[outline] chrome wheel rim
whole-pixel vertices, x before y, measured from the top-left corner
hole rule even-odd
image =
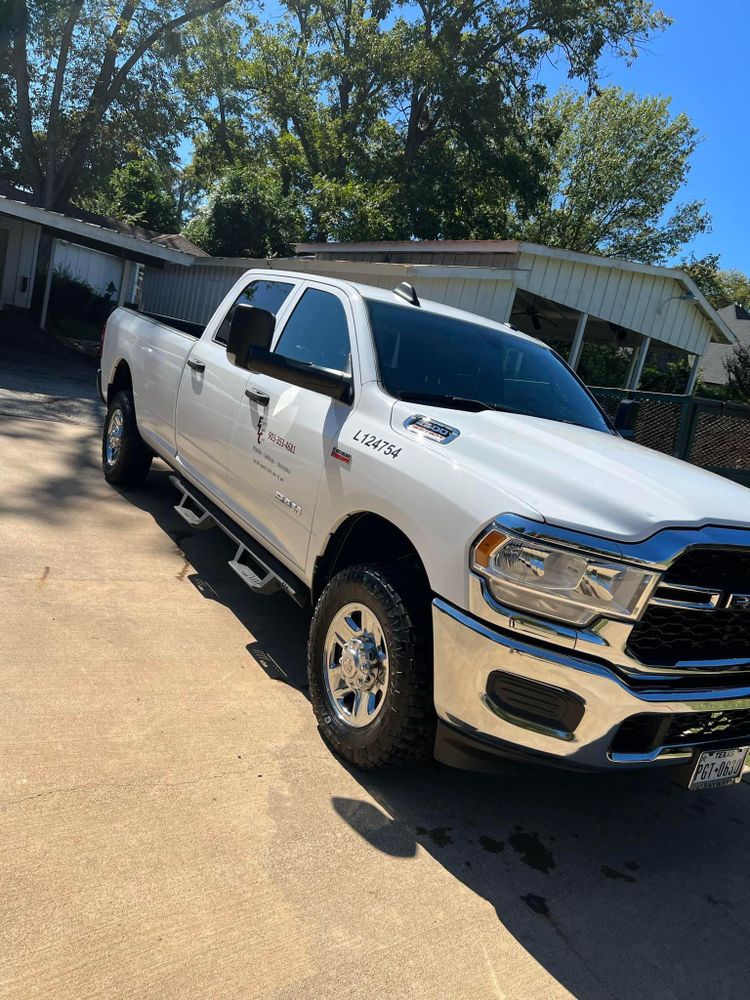
[[[376,615],[361,603],[351,603],[342,608],[335,616],[327,632],[324,649],[324,676],[328,700],[337,718],[353,728],[363,728],[375,720],[383,708],[389,677],[388,651],[382,626]]]
[[[124,427],[123,415],[121,410],[118,408],[113,411],[107,428],[106,441],[106,458],[107,464],[111,466],[116,462],[120,452]]]

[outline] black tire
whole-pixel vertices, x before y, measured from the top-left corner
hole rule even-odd
[[[366,769],[405,764],[429,758],[432,753],[435,729],[432,676],[429,598],[413,574],[395,565],[358,565],[343,570],[329,582],[317,603],[311,625],[308,647],[308,680],[313,709],[323,738],[335,752],[358,767]],[[355,728],[339,718],[328,695],[325,675],[325,643],[329,627],[338,613],[350,603],[359,603],[374,613],[379,621],[388,650],[389,670],[382,708],[373,720],[362,728]]]
[[[102,462],[105,478],[110,484],[133,487],[141,485],[148,474],[154,454],[143,441],[137,427],[133,398],[129,391],[121,390],[114,395],[109,405],[104,425],[102,441]],[[108,451],[108,435],[113,421],[118,419],[117,413],[122,421],[122,433],[118,450],[114,454]]]

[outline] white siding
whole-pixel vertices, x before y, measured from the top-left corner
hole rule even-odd
[[[700,353],[715,327],[694,302],[684,299],[685,287],[669,275],[597,263],[596,257],[580,262],[551,254],[523,252],[516,269],[495,270],[456,265],[433,268],[418,263],[400,264],[357,260],[274,260],[272,269],[288,269],[344,278],[352,281],[389,288],[404,280],[412,281],[421,297],[471,311],[498,321],[508,321],[516,289],[522,289],[600,319],[617,324],[689,353]],[[188,270],[170,264],[162,270],[147,268],[144,282],[142,306],[145,311],[204,324],[236,279],[248,268],[268,266],[259,260],[207,261],[200,259]]]
[[[7,248],[4,271],[0,279],[0,305],[5,304],[23,308],[30,308],[33,288],[33,283],[40,232],[38,225],[6,217],[0,217],[0,227],[8,232]]]
[[[685,288],[673,278],[597,264],[595,260],[586,263],[525,253],[521,258],[518,286],[530,292],[586,313],[594,317],[617,324],[690,353],[700,353],[713,328],[711,321],[698,309],[695,302],[684,299]]]
[[[58,271],[63,270],[79,280],[86,282],[99,292],[104,293],[111,282],[117,291],[112,296],[116,300],[120,289],[123,273],[123,261],[117,257],[58,239],[55,244],[54,263],[54,270]]]

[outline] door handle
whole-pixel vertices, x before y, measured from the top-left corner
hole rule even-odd
[[[268,405],[270,400],[267,394],[253,387],[245,388],[245,395],[251,400],[259,404],[264,406]]]
[[[188,359],[187,364],[192,370],[199,373],[203,373],[205,370],[205,363],[192,359]]]

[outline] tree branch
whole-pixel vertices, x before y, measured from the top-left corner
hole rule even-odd
[[[11,10],[12,63],[17,97],[17,116],[21,145],[21,159],[29,175],[29,179],[36,194],[40,197],[44,179],[35,142],[29,92],[29,74],[27,56],[27,33],[28,13],[24,0],[14,0]]]
[[[145,54],[161,38],[188,22],[227,5],[231,0],[209,0],[164,23],[141,40],[127,59],[117,71],[105,90],[99,83],[105,80],[103,69],[111,56],[108,52],[88,108],[84,121],[73,149],[64,168],[59,172],[54,192],[54,201],[61,198],[72,175],[82,162],[97,125],[119,94],[129,73]],[[137,4],[136,0],[129,0],[110,39],[115,46],[114,59],[127,29],[124,25],[124,18],[130,11],[130,20]]]
[[[49,113],[47,132],[47,166],[45,178],[45,190],[44,199],[46,204],[51,201],[53,194],[53,186],[59,129],[59,114],[65,75],[74,29],[82,8],[84,0],[77,0],[72,5],[62,34]]]

